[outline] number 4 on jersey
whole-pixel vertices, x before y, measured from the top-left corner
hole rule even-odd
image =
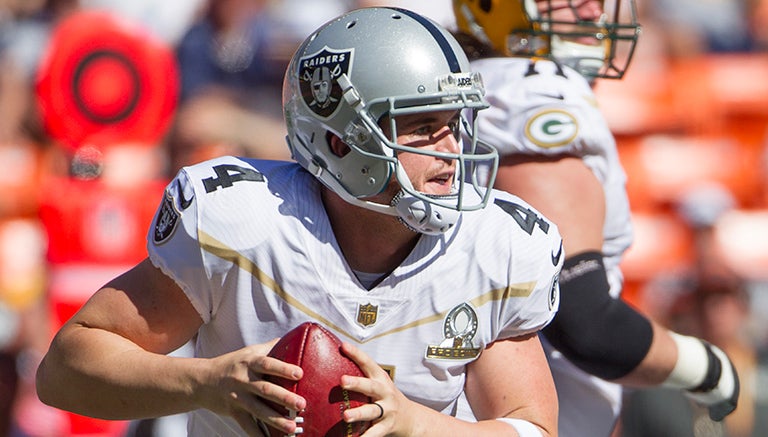
[[[521,228],[531,236],[536,225],[546,234],[549,229],[549,223],[541,217],[534,211],[521,205],[514,203],[497,199],[493,202],[514,218]]]
[[[213,167],[217,177],[207,178],[203,180],[204,186],[207,193],[215,191],[220,187],[224,188],[231,187],[234,182],[243,181],[252,181],[263,182],[264,178],[261,173],[253,169],[230,164],[224,164]]]

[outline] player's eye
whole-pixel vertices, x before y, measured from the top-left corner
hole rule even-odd
[[[435,132],[432,125],[423,125],[414,129],[411,133],[411,135],[424,136],[429,136]]]
[[[450,120],[447,124],[453,135],[456,140],[459,140],[461,131],[461,124],[459,118],[458,118]]]

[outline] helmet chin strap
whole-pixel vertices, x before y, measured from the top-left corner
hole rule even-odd
[[[415,190],[412,185],[410,180],[402,167],[398,166],[395,171],[397,179],[401,186],[401,190],[393,197],[391,204],[395,209],[400,220],[405,226],[416,232],[431,235],[439,235],[444,233],[458,221],[461,215],[461,210],[443,205],[447,203],[458,205],[458,191],[454,185],[451,194],[439,195],[420,193],[422,197],[414,195]],[[433,198],[434,202],[428,201]]]
[[[398,214],[400,221],[407,227],[415,232],[431,235],[439,235],[444,233],[454,225],[459,219],[461,215],[461,211],[425,201],[410,194],[404,190],[400,190],[397,195],[393,198],[392,203]],[[430,195],[429,197],[441,200],[455,199],[459,194],[452,194],[448,195]]]

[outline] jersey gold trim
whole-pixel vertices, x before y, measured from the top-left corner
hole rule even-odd
[[[288,304],[340,334],[359,344],[364,344],[378,338],[386,336],[422,325],[445,319],[450,311],[441,312],[386,331],[361,341],[351,334],[318,313],[306,306],[284,289],[277,282],[258,267],[254,262],[203,231],[199,231],[199,242],[202,249],[224,260],[231,262],[252,275],[266,287],[270,289]],[[488,302],[510,298],[529,296],[534,289],[536,282],[529,282],[518,284],[513,284],[504,288],[492,290],[467,302],[476,308]]]

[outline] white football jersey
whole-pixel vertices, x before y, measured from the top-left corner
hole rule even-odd
[[[563,259],[558,228],[518,198],[500,191],[484,210],[463,213],[458,224],[441,236],[421,235],[419,242],[404,262],[370,290],[362,286],[341,253],[324,210],[318,180],[293,163],[222,157],[183,169],[170,184],[147,237],[150,260],[180,285],[204,321],[196,339],[195,356],[212,357],[278,337],[305,321],[317,321],[346,341],[356,344],[390,373],[399,389],[411,399],[447,414],[455,414],[457,399],[463,390],[466,365],[477,358],[485,346],[496,340],[538,331],[552,319],[559,304],[558,276]],[[235,422],[203,409],[191,413],[189,435],[242,435]]]
[[[606,212],[602,252],[612,297],[619,298],[623,280],[619,265],[623,254],[631,244],[633,236],[629,203],[625,188],[626,175],[620,162],[615,140],[597,105],[596,99],[588,82],[574,70],[547,60],[508,57],[483,59],[472,62],[472,69],[481,73],[491,108],[481,111],[478,116],[479,137],[497,148],[503,157],[516,154],[531,155],[549,155],[568,154],[580,157],[601,183],[605,194]],[[549,345],[542,336],[554,376],[560,401],[559,429],[562,436],[575,436],[608,437],[620,412],[621,400],[621,386],[591,376],[577,368]]]

